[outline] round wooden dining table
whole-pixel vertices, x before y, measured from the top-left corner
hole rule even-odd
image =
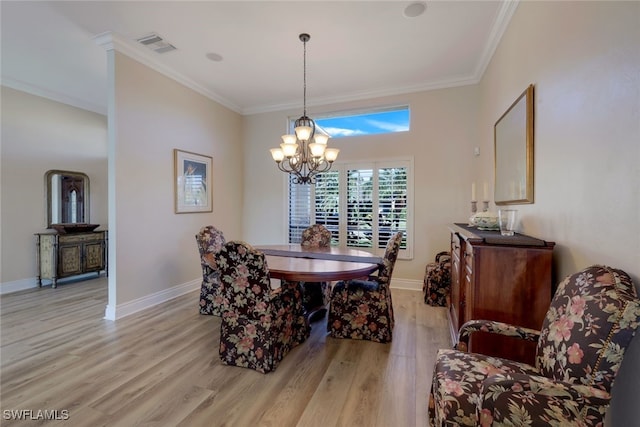
[[[324,248],[311,248],[296,244],[280,245],[257,246],[256,248],[264,253],[271,278],[296,282],[314,283],[365,278],[378,269],[381,259],[365,251],[355,249],[334,247]],[[322,299],[311,298],[308,305],[305,309],[305,316],[309,322],[323,318],[327,310]]]
[[[315,282],[325,282],[341,280],[348,280],[367,276],[378,269],[381,258],[364,251],[355,249],[334,247],[326,248],[310,248],[295,244],[277,245],[256,246],[257,249],[265,253],[268,267],[272,278],[294,281]]]
[[[266,259],[270,275],[273,278],[291,281],[318,282],[324,282],[342,280],[348,280],[367,276],[378,269],[378,263],[342,261],[311,258],[293,257],[266,255]]]

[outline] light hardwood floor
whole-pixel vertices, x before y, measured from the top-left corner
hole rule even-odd
[[[42,420],[14,421],[6,419],[10,410],[31,410],[34,419],[38,410],[58,410],[61,419],[67,410],[68,420],[51,421],[45,425],[76,426],[287,426],[381,426],[388,427],[427,426],[426,408],[435,354],[438,348],[450,346],[445,309],[425,305],[420,292],[393,289],[392,293],[396,320],[393,343],[387,345],[363,341],[334,339],[326,336],[326,319],[313,323],[311,337],[286,356],[275,372],[264,375],[248,369],[221,365],[218,355],[220,318],[198,314],[197,303],[199,292],[194,292],[114,322],[103,319],[107,296],[107,278],[19,292],[1,296],[1,426],[43,425]]]

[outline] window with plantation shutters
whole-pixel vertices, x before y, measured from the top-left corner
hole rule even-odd
[[[300,243],[302,231],[311,224],[312,212],[310,200],[311,200],[311,192],[312,186],[308,185],[299,185],[293,183],[293,176],[289,175],[289,202],[288,206],[289,218],[288,232],[289,236],[288,241],[292,243]]]
[[[332,232],[332,245],[350,247],[367,250],[377,254],[382,254],[390,237],[398,231],[402,231],[404,236],[399,256],[406,259],[412,257],[412,159],[369,163],[335,164],[331,171],[318,175],[316,186],[295,184],[289,180],[289,243],[299,243],[302,231],[310,225],[316,223],[324,225]]]
[[[340,205],[339,198],[339,172],[332,170],[319,175],[313,191],[314,209],[314,223],[321,224],[325,226],[332,234],[332,245],[339,245],[339,234],[340,214],[339,209]]]
[[[378,248],[385,248],[387,240],[394,234],[400,231],[407,235],[407,168],[399,167],[378,168],[378,241]],[[402,241],[401,248],[406,248],[406,240]]]
[[[372,247],[373,227],[374,218],[373,213],[375,210],[374,202],[373,169],[349,169],[347,172],[347,212],[346,216],[347,228],[347,246],[354,247],[363,247],[367,248]]]

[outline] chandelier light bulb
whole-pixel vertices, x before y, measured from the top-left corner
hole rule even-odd
[[[283,152],[284,156],[288,158],[293,157],[296,153],[298,147],[298,143],[291,144],[285,143],[281,143],[283,144],[280,144],[282,152]]]
[[[313,157],[316,158],[322,157],[324,153],[326,148],[326,144],[316,143],[309,143],[309,148]]]
[[[277,162],[281,162],[284,158],[284,154],[281,148],[274,148],[270,150],[273,160]]]
[[[296,135],[288,134],[286,135],[282,135],[282,139],[285,144],[293,144],[297,143]]]
[[[327,148],[324,153],[325,159],[330,163],[334,162],[337,158],[340,150],[335,148]]]
[[[328,141],[329,137],[328,135],[320,134],[316,134],[314,137],[314,141],[319,144],[322,144],[326,146]]]
[[[310,139],[312,132],[312,128],[308,126],[299,126],[295,128],[295,132],[298,139],[302,141],[307,141]]]

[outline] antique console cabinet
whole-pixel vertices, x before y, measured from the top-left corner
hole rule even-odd
[[[37,243],[38,285],[42,286],[42,279],[51,279],[52,287],[56,288],[58,279],[78,275],[95,272],[99,275],[101,271],[107,271],[107,230],[65,234],[56,232],[36,233]]]
[[[449,226],[451,236],[452,280],[449,301],[449,319],[453,342],[457,345],[457,334],[461,325],[470,320],[494,320],[539,330],[549,306],[552,295],[552,254],[555,243],[519,234],[512,236],[501,236],[499,231],[481,231],[462,224],[453,224]],[[499,335],[479,332],[471,335],[468,351],[508,358],[533,364],[536,343]]]

